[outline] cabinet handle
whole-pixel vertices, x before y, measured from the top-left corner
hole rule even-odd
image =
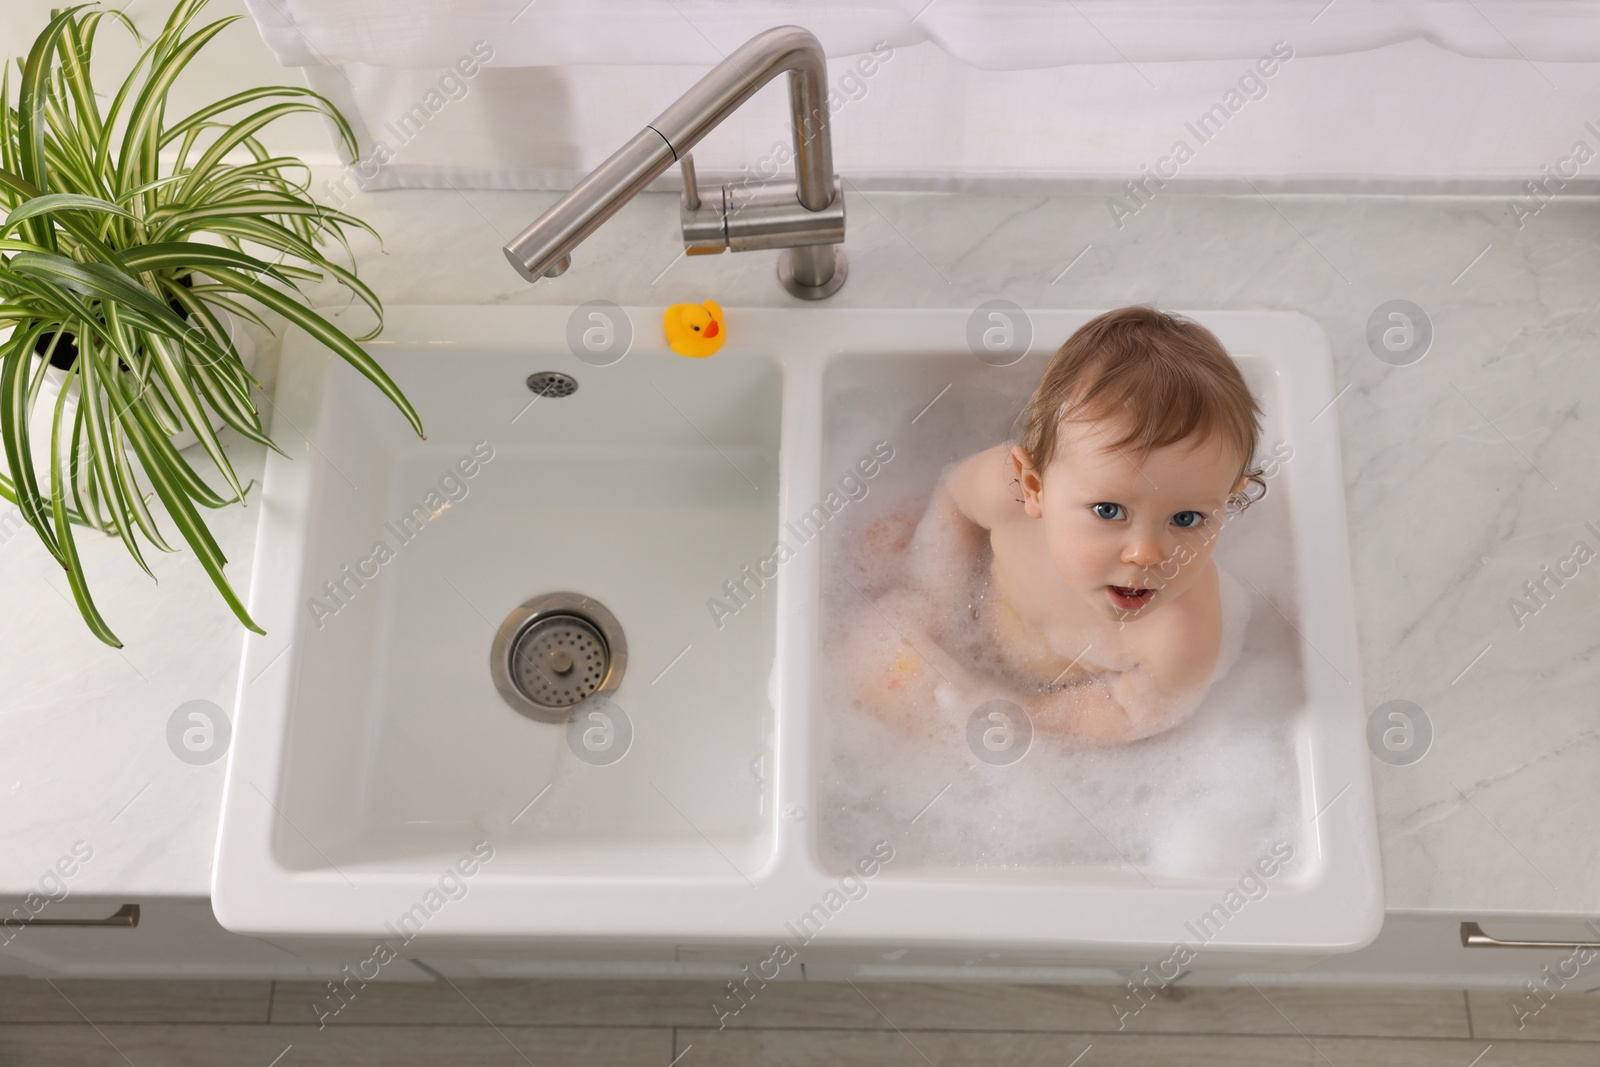
[[[1462,946],[1466,948],[1484,947],[1553,949],[1575,949],[1583,947],[1600,948],[1600,941],[1592,942],[1579,942],[1552,940],[1503,940],[1492,937],[1484,933],[1479,922],[1461,922],[1460,927],[1460,935]]]
[[[79,919],[35,918],[22,920],[10,918],[0,919],[0,926],[33,927],[108,927],[133,928],[138,926],[140,917],[140,904],[124,904],[114,914],[102,919]]]

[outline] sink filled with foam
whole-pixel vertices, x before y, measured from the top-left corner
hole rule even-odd
[[[1224,641],[1234,661],[1192,718],[1171,730],[1132,744],[1090,748],[1044,731],[1015,742],[1025,749],[975,748],[966,726],[978,703],[930,707],[916,740],[862,708],[853,690],[854,658],[882,653],[862,636],[889,627],[872,602],[902,581],[904,549],[890,550],[923,513],[943,466],[1013,437],[1013,423],[1052,353],[1047,349],[1000,368],[961,353],[929,355],[847,355],[832,362],[824,379],[823,470],[842,469],[873,440],[894,439],[897,454],[867,501],[841,515],[836,538],[822,558],[821,659],[828,666],[819,677],[819,856],[841,870],[869,843],[916,820],[895,862],[896,876],[932,878],[960,873],[1031,871],[1036,877],[1079,878],[1088,870],[1140,884],[1145,877],[1195,884],[1230,880],[1280,840],[1304,854],[1309,792],[1296,747],[1307,699],[1301,649],[1285,620],[1300,611],[1292,558],[1274,547],[1290,544],[1290,492],[1275,492],[1226,525],[1213,558],[1224,573]],[[1288,454],[1277,380],[1263,359],[1245,354],[1237,359],[1253,393],[1263,401],[1262,453]],[[988,593],[986,575],[969,583],[967,598],[926,623],[958,627],[952,646],[983,649],[975,602]]]
[[[1226,641],[1238,659],[1189,721],[1131,746],[1082,750],[1040,733],[1016,762],[985,760],[968,740],[969,707],[938,708],[914,739],[854,707],[846,679],[871,646],[872,600],[893,581],[893,532],[919,516],[943,465],[1010,436],[1012,421],[1055,347],[1095,312],[1029,312],[1035,347],[1003,367],[972,354],[969,310],[725,309],[729,340],[715,358],[690,361],[667,351],[658,308],[622,308],[635,340],[618,360],[578,358],[571,307],[394,308],[375,354],[418,406],[429,436],[421,442],[371,388],[299,333],[285,339],[272,430],[290,457],[268,456],[249,608],[269,633],[247,637],[212,899],[223,925],[308,953],[370,945],[422,905],[406,954],[762,960],[780,943],[806,961],[1135,965],[1203,932],[1204,966],[1290,967],[1370,941],[1383,913],[1356,650],[1335,417],[1327,340],[1308,318],[1281,312],[1193,313],[1229,348],[1266,412],[1261,454],[1284,444],[1268,498],[1228,524],[1214,558],[1228,575]],[[563,722],[543,721],[498,690],[488,662],[499,627],[531,598],[557,593],[594,599],[625,634],[625,671]],[[568,618],[509,646],[537,659],[507,664],[540,700],[576,700],[603,683],[608,648],[603,630]]]

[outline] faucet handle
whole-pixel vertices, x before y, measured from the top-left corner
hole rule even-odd
[[[714,187],[714,204],[705,206],[700,195],[692,153],[686,153],[679,161],[684,183],[683,197],[679,207],[686,254],[719,254],[727,249],[725,224],[724,193],[722,186]]]
[[[680,162],[680,166],[684,187],[684,206],[691,211],[699,211],[701,204],[692,152],[684,155]]]

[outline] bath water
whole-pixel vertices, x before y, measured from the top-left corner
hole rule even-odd
[[[968,745],[969,706],[944,687],[910,731],[861,708],[853,691],[860,657],[883,657],[890,624],[873,604],[898,587],[906,555],[898,545],[921,516],[944,465],[1010,438],[1011,422],[1040,368],[1030,378],[954,378],[953,387],[930,412],[917,415],[941,379],[935,373],[926,396],[902,379],[893,390],[868,379],[858,388],[835,389],[830,411],[824,473],[848,464],[874,440],[889,440],[896,450],[868,495],[831,521],[823,543],[821,612],[819,850],[824,862],[844,868],[879,839],[894,841],[899,872],[1108,868],[1179,880],[1233,878],[1282,839],[1301,849],[1306,824],[1295,738],[1296,713],[1304,704],[1299,639],[1285,618],[1296,618],[1287,493],[1281,483],[1265,499],[1226,524],[1213,555],[1222,573],[1224,639],[1215,680],[1197,710],[1178,727],[1120,747],[1091,747],[1055,734],[1036,732],[1022,759],[1002,766],[983,761]],[[981,659],[994,656],[976,622],[975,601],[987,593],[987,557],[952,585],[964,591],[926,622],[930,632],[943,630],[942,648],[982,671]]]

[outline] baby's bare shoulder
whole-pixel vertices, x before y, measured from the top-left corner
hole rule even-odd
[[[1208,560],[1206,570],[1182,596],[1159,611],[1142,627],[1130,627],[1130,642],[1139,659],[1167,691],[1195,688],[1206,683],[1215,665],[1221,642],[1221,598],[1215,564]]]
[[[1020,515],[1020,491],[1015,484],[1015,473],[1009,461],[1010,445],[1002,444],[980,451],[953,465],[946,476],[946,486],[963,514],[977,524],[991,530],[999,523]]]

